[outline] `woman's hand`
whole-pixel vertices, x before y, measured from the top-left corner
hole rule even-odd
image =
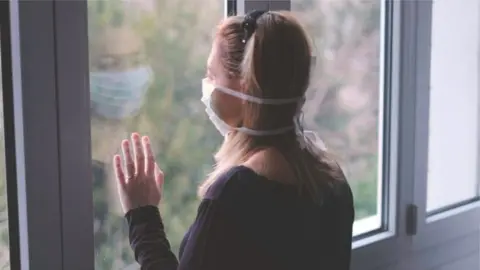
[[[114,167],[120,200],[124,213],[136,208],[149,205],[157,206],[160,202],[163,188],[164,178],[163,172],[157,167],[150,143],[149,138],[145,136],[141,138],[139,134],[135,133],[131,136],[133,147],[133,157],[131,151],[132,148],[129,140],[122,141],[122,150],[125,162],[124,170],[122,167],[120,155],[114,155]]]

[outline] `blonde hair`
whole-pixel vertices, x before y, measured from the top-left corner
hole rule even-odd
[[[219,45],[220,61],[227,72],[232,76],[241,80],[243,93],[260,98],[281,99],[295,98],[304,96],[310,82],[311,54],[311,44],[305,30],[290,12],[283,11],[279,12],[269,11],[260,16],[257,21],[255,31],[246,44],[242,42],[244,31],[242,27],[244,16],[230,16],[218,25],[215,38]],[[225,140],[215,156],[216,164],[213,170],[199,188],[199,195],[203,196],[211,185],[224,173],[233,167],[243,164],[254,154],[263,149],[274,148],[280,152],[290,165],[296,176],[295,180],[300,192],[306,194],[316,202],[321,202],[323,186],[330,184],[333,180],[343,178],[341,172],[334,162],[326,156],[325,152],[316,150],[311,144],[304,148],[300,147],[296,134],[294,130],[283,134],[268,136],[253,136],[240,132],[233,131]],[[282,105],[270,105],[245,102],[242,109],[242,119],[241,126],[256,130],[271,130],[294,125],[295,117],[302,104],[295,103]]]

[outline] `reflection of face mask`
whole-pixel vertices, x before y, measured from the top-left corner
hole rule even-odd
[[[90,72],[90,83],[92,107],[97,114],[109,119],[122,119],[133,115],[139,111],[143,104],[145,94],[150,85],[152,77],[152,72],[150,67],[143,66],[125,71],[118,72],[110,71]]]
[[[206,107],[206,112],[212,122],[221,134],[224,136],[230,131],[234,130],[251,135],[257,136],[274,135],[284,133],[295,128],[295,126],[290,126],[272,130],[254,130],[244,127],[232,127],[222,120],[215,112],[215,108],[212,107],[211,101],[213,93],[216,90],[243,100],[260,104],[279,105],[303,102],[304,97],[287,99],[266,99],[250,96],[237,91],[236,91],[222,87],[215,86],[206,79],[202,80],[202,101]]]

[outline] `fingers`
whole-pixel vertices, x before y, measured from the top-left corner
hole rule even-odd
[[[164,191],[163,190],[164,179],[164,175],[163,173],[158,166],[159,165],[155,163],[155,182],[160,192]]]
[[[145,172],[145,157],[140,136],[138,133],[133,133],[131,137],[133,143],[134,149],[135,172],[135,175],[143,175]]]
[[[119,155],[115,155],[113,165],[114,163],[114,171],[118,182],[118,186],[121,188],[125,188],[126,184],[126,180],[122,167],[121,162],[121,158]]]
[[[131,151],[130,146],[130,144],[128,140],[123,140],[122,143],[122,150],[125,161],[126,174],[126,178],[129,179],[135,175],[135,165],[133,160]]]
[[[153,176],[154,175],[155,165],[155,160],[152,148],[150,142],[149,138],[147,136],[143,136],[142,139],[143,150],[145,157],[145,166],[144,171],[145,169],[145,174],[149,176]]]

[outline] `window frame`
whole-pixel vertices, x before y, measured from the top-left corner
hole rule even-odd
[[[2,53],[2,66],[5,67],[3,77],[4,114],[6,152],[9,223],[9,231],[12,247],[10,255],[11,266],[15,269],[64,269],[62,264],[63,246],[62,213],[61,204],[59,162],[58,131],[56,90],[55,39],[54,2],[50,0],[40,1],[27,1],[14,0],[2,2],[2,12],[8,12],[6,28],[2,32],[2,45],[6,49]],[[7,35],[5,44],[3,39]]]
[[[91,152],[88,36],[88,19],[87,0],[70,1],[56,0],[30,1],[0,1],[0,12],[9,11],[9,16],[1,16],[0,25],[9,25],[9,31],[2,31],[2,67],[4,106],[5,144],[11,146],[6,151],[10,243],[11,247],[11,262],[14,269],[89,270],[94,265],[93,198]],[[386,79],[382,87],[389,101],[388,115],[388,149],[389,169],[385,191],[388,199],[386,220],[390,225],[388,230],[357,239],[352,244],[352,269],[379,269],[407,257],[413,251],[418,251],[478,230],[480,219],[480,203],[476,202],[429,217],[426,212],[426,166],[428,159],[428,113],[432,0],[414,1],[383,0],[390,6],[390,38],[381,41],[388,46],[384,75]],[[226,0],[226,14],[233,8],[240,14],[252,9],[290,9],[292,0]],[[472,248],[473,243],[462,250],[449,249],[454,255]],[[416,206],[416,214],[408,211],[410,205]],[[407,231],[411,226],[418,229],[416,233]]]
[[[59,158],[61,207],[62,211],[63,269],[90,269],[94,264],[94,253],[92,248],[94,244],[93,218],[94,214],[91,147],[90,113],[89,69],[88,38],[88,13],[86,1],[71,1],[55,0],[54,4],[56,36],[55,34],[57,82],[57,120],[59,124]]]
[[[3,123],[4,141],[0,143],[11,146],[8,148],[4,147],[6,187],[7,202],[8,220],[9,248],[10,253],[9,262],[11,268],[17,269],[21,269],[20,248],[19,214],[18,199],[18,191],[16,178],[16,157],[14,115],[14,98],[12,74],[12,55],[10,29],[11,24],[10,20],[9,1],[0,2],[0,38],[1,70],[2,89],[3,111]]]
[[[385,5],[382,24],[383,31],[381,41],[383,47],[381,56],[383,72],[379,81],[384,98],[384,104],[390,108],[384,108],[384,145],[385,149],[383,158],[386,163],[385,172],[382,176],[383,192],[383,208],[383,215],[382,219],[386,226],[386,230],[364,236],[357,237],[352,244],[352,258],[351,269],[380,269],[398,260],[410,251],[411,245],[411,238],[406,234],[407,226],[407,214],[405,209],[413,201],[413,182],[409,180],[414,166],[410,161],[412,149],[408,147],[413,139],[411,118],[408,113],[411,113],[409,100],[411,91],[413,55],[415,47],[415,40],[413,34],[415,30],[414,17],[416,11],[414,6],[407,1],[384,0]]]
[[[432,19],[432,15],[433,1],[420,1],[417,5],[417,14],[422,14],[417,21],[417,40],[415,92],[414,100],[415,106],[415,151],[413,156],[415,160],[414,188],[415,202],[418,208],[418,232],[413,239],[413,250],[416,251],[439,245],[444,242],[446,242],[466,236],[479,230],[480,218],[480,196],[456,205],[449,206],[444,209],[431,214],[427,212],[428,170],[428,161],[429,127],[426,123],[429,121],[430,95],[430,75],[431,53]],[[462,253],[466,252],[478,250],[478,243],[468,244],[463,248],[451,249],[446,254],[444,260],[448,261],[448,257],[454,258]]]

